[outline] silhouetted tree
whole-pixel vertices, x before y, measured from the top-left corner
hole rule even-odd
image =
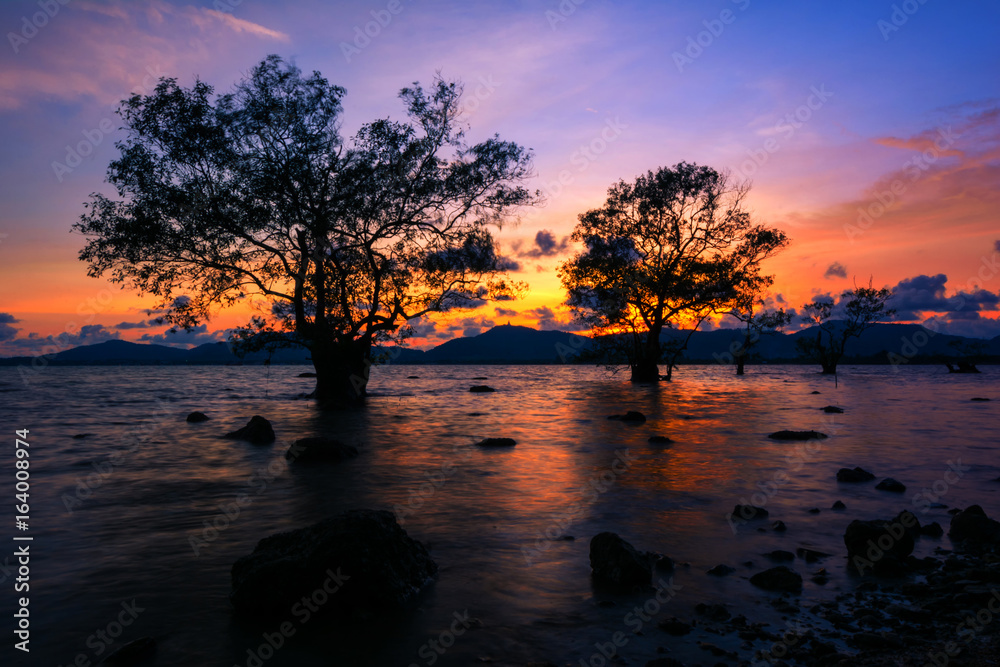
[[[754,280],[749,281],[744,289],[735,300],[735,305],[729,315],[741,322],[743,326],[741,339],[732,352],[737,375],[744,375],[746,362],[752,349],[763,335],[778,333],[792,321],[792,317],[782,308],[775,310],[767,310],[763,294],[773,283],[773,276],[759,276]]]
[[[783,232],[754,224],[743,205],[750,184],[731,184],[727,175],[703,166],[680,163],[671,168],[664,167],[640,176],[632,183],[620,181],[610,187],[605,205],[582,214],[571,238],[584,244],[584,250],[562,265],[558,273],[568,293],[567,303],[579,320],[592,327],[596,338],[623,342],[633,381],[654,382],[660,379],[659,368],[664,350],[660,337],[665,328],[695,327],[711,314],[729,310],[747,282],[758,276],[760,263],[789,243]],[[672,344],[667,375],[685,344]]]
[[[94,194],[75,229],[90,237],[80,256],[93,276],[104,276],[162,300],[168,322],[188,329],[208,319],[213,309],[256,299],[261,311],[234,338],[257,347],[276,343],[300,345],[310,350],[317,377],[316,398],[351,404],[364,399],[374,346],[404,338],[411,318],[511,296],[523,287],[504,278],[508,261],[501,257],[490,228],[500,226],[520,206],[533,203],[537,197],[519,184],[531,175],[531,151],[497,137],[469,146],[459,123],[461,86],[437,79],[427,92],[417,84],[400,92],[408,117],[403,122],[381,119],[364,125],[348,144],[338,134],[344,89],[329,84],[317,71],[307,77],[277,56],[268,56],[231,93],[213,98],[213,87],[200,81],[184,89],[173,79],[162,79],[151,96],[134,95],[118,109],[129,135],[117,145],[121,155],[109,167],[108,177],[120,199]]]
[[[843,356],[848,339],[857,337],[877,323],[892,316],[896,311],[885,306],[892,293],[888,288],[875,289],[870,279],[868,287],[856,287],[843,293],[839,301],[844,307],[844,319],[833,319],[835,305],[833,300],[816,300],[803,306],[803,320],[816,326],[815,337],[803,337],[796,342],[800,352],[821,364],[823,374],[835,374],[840,360]]]

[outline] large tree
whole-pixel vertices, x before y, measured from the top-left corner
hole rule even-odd
[[[80,255],[92,276],[110,275],[111,280],[159,298],[170,323],[187,329],[207,320],[218,308],[254,302],[260,312],[235,337],[248,345],[296,344],[309,349],[317,373],[316,398],[348,404],[363,400],[374,347],[406,336],[408,321],[428,313],[481,304],[484,300],[509,298],[523,287],[506,277],[507,261],[500,254],[492,231],[537,197],[521,184],[531,176],[531,151],[496,137],[468,146],[459,120],[461,85],[437,79],[428,91],[415,84],[399,93],[408,114],[404,121],[381,119],[364,125],[349,142],[339,132],[344,90],[327,82],[317,71],[307,77],[277,56],[268,56],[228,94],[215,96],[212,86],[198,80],[188,89],[165,77],[150,96],[133,95],[118,108],[128,133],[107,173],[118,199],[95,193],[75,228],[89,238]]]
[[[571,237],[585,248],[560,267],[560,277],[568,293],[568,304],[578,319],[592,327],[596,337],[623,343],[633,382],[657,382],[660,378],[659,368],[664,352],[661,336],[666,328],[687,328],[690,332],[709,315],[733,309],[736,297],[745,291],[747,284],[760,279],[760,263],[787,245],[785,233],[754,223],[744,204],[750,184],[732,182],[727,175],[711,168],[683,162],[643,174],[630,183],[622,180],[610,187],[604,206],[582,213]],[[668,371],[672,370],[676,353],[668,361]]]
[[[860,336],[877,323],[892,316],[896,311],[886,306],[892,294],[888,288],[875,289],[870,280],[868,285],[843,292],[838,303],[831,298],[816,299],[802,306],[802,319],[813,326],[813,332],[805,335],[796,342],[800,352],[819,363],[823,374],[836,374],[838,364],[844,354],[846,345],[849,340]]]

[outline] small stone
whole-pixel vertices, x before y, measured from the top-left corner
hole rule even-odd
[[[731,513],[731,519],[738,520],[750,521],[750,520],[767,518],[769,514],[767,510],[761,507],[750,505],[745,505],[737,504]]]
[[[665,436],[659,435],[654,435],[650,437],[647,442],[657,444],[670,444],[674,442],[671,438]]]
[[[900,482],[892,478],[884,478],[876,487],[876,489],[897,493],[904,493],[906,490],[906,486]]]
[[[925,536],[937,538],[941,537],[943,534],[943,529],[938,522],[932,522],[932,523],[920,526],[920,534]]]
[[[827,553],[806,548],[801,547],[796,550],[797,555],[808,563],[813,563],[825,558],[829,558],[832,554]]]
[[[845,510],[846,506],[842,501],[838,500],[832,505],[831,509],[836,510]]]
[[[782,430],[770,434],[769,437],[776,440],[797,441],[802,441],[816,439],[827,439],[827,435],[813,430],[805,431]]]
[[[707,571],[708,574],[716,576],[725,576],[735,572],[735,568],[724,564],[720,564]]]
[[[208,416],[203,413],[198,411],[194,411],[187,415],[186,420],[189,423],[199,423],[207,421],[210,419]]]
[[[800,592],[802,589],[802,577],[796,572],[785,566],[776,566],[776,567],[763,571],[754,575],[750,578],[750,583],[765,590],[781,592]]]
[[[818,508],[810,508],[810,509],[806,511],[811,514],[818,514],[822,511]]]
[[[854,469],[842,468],[838,471],[836,477],[838,482],[854,483],[867,482],[876,479],[874,474],[859,467],[855,467]]]
[[[515,440],[510,438],[487,438],[475,443],[481,447],[491,448],[508,447],[512,447],[517,444]]]
[[[645,415],[637,411],[628,411],[623,415],[612,415],[607,418],[610,420],[616,420],[625,422],[640,423],[646,422],[646,418]]]
[[[783,550],[776,550],[763,554],[763,555],[774,561],[780,562],[791,561],[795,560],[795,555],[789,551]]]
[[[844,409],[836,406],[828,405],[821,409],[826,413],[833,414],[837,414],[844,413]]]
[[[787,528],[784,522],[780,520],[775,520],[772,525],[772,530],[776,532],[786,532]]]
[[[486,385],[475,385],[470,388],[468,392],[477,393],[486,393],[495,392],[495,389]]]
[[[224,435],[223,438],[229,439],[242,440],[255,444],[269,444],[274,442],[276,438],[272,425],[268,420],[258,415],[254,415],[244,428],[242,428]]]

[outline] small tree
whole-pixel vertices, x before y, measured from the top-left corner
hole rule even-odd
[[[483,304],[484,300],[515,295],[521,286],[505,278],[506,265],[492,234],[519,207],[537,199],[519,184],[531,176],[531,151],[497,137],[469,146],[459,122],[461,86],[438,79],[428,92],[416,84],[400,92],[408,116],[405,121],[379,120],[364,125],[349,143],[339,136],[342,88],[330,85],[317,71],[308,77],[276,56],[268,56],[229,94],[215,97],[212,87],[200,81],[185,90],[173,79],[162,79],[153,94],[126,99],[119,110],[128,134],[107,174],[120,199],[95,194],[75,229],[89,238],[80,255],[94,277],[109,273],[112,280],[159,298],[171,323],[188,329],[210,318],[213,310],[257,298],[265,306],[235,338],[254,347],[287,343],[308,348],[317,374],[315,398],[340,404],[364,400],[374,345],[401,341],[407,333],[406,321],[427,313]]]
[[[733,317],[743,323],[742,337],[733,351],[733,357],[736,368],[736,375],[745,375],[745,363],[750,358],[752,348],[758,343],[762,336],[779,333],[786,326],[791,323],[792,317],[783,309],[757,311],[758,307],[764,308],[765,302],[761,299],[745,302],[729,313]]]
[[[896,311],[885,306],[892,293],[888,288],[875,289],[870,279],[868,287],[856,287],[843,293],[840,298],[844,313],[843,319],[833,320],[834,300],[816,300],[803,306],[803,320],[815,326],[815,337],[806,336],[796,341],[800,352],[821,364],[823,374],[835,374],[849,339],[859,337],[878,322],[891,317]]]
[[[630,367],[632,382],[655,382],[660,379],[659,368],[664,350],[660,339],[664,329],[700,323],[708,314],[728,310],[746,283],[758,275],[760,262],[788,245],[783,232],[754,224],[743,204],[750,185],[730,182],[727,175],[703,166],[681,163],[639,176],[632,184],[621,181],[610,187],[605,205],[582,214],[571,238],[584,245],[584,250],[560,266],[559,275],[568,293],[567,302],[577,319],[590,326],[596,339],[618,341]],[[675,346],[668,364],[668,375],[683,345]]]

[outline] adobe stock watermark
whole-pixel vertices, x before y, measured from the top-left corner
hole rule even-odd
[[[339,47],[347,63],[351,63],[352,59],[358,55],[371,44],[374,39],[378,38],[387,27],[393,22],[394,18],[403,12],[405,7],[400,0],[390,0],[383,9],[371,10],[372,20],[366,22],[363,26],[357,24],[354,28],[354,35],[351,42],[340,41]]]
[[[577,150],[572,153],[569,160],[570,164],[575,167],[575,174],[583,173],[608,150],[609,146],[618,141],[624,130],[630,126],[621,121],[619,116],[606,119],[604,127],[600,131],[590,142],[580,145]],[[563,169],[558,172],[557,180],[542,185],[542,189],[551,200],[560,196],[566,186],[571,185],[575,180],[574,172],[569,169]]]
[[[883,37],[883,40],[887,42],[892,34],[898,31],[909,21],[910,17],[917,13],[922,5],[926,4],[927,0],[906,0],[900,4],[893,4],[891,13],[888,19],[878,19],[876,25]]]
[[[579,6],[583,4],[586,0],[561,0],[557,7],[557,11],[549,10],[545,11],[545,16],[552,30],[555,31],[558,25],[568,20],[568,18],[574,14]]]
[[[919,509],[922,514],[926,514],[934,503],[938,503],[948,492],[962,480],[966,472],[970,471],[972,467],[963,465],[960,458],[953,461],[947,461],[948,468],[940,479],[936,480],[929,488],[925,487],[918,493],[914,494],[911,501],[914,508]]]
[[[962,135],[955,134],[949,126],[943,130],[938,129],[938,135],[933,142],[933,146],[924,150],[919,154],[903,163],[902,168],[906,173],[909,182],[901,178],[894,179],[885,190],[880,190],[875,193],[875,201],[857,209],[858,216],[854,224],[844,224],[843,228],[848,239],[853,243],[856,237],[861,235],[871,227],[875,221],[884,215],[892,205],[896,203],[908,190],[910,185],[920,180],[926,173]]]
[[[746,154],[750,157],[740,164],[739,170],[741,177],[750,178],[763,166],[769,161],[770,157],[779,151],[784,143],[794,136],[796,132],[812,119],[815,112],[819,111],[834,94],[826,88],[825,83],[818,86],[810,86],[810,92],[804,103],[785,115],[773,128],[774,132],[781,136],[777,138],[773,136],[766,139],[759,149],[748,149]]]
[[[7,37],[15,54],[19,53],[20,49],[38,34],[40,30],[47,26],[52,19],[58,14],[62,7],[68,4],[71,0],[40,0],[36,3],[40,11],[22,17],[19,32],[9,31]]]
[[[434,665],[447,650],[454,646],[458,638],[464,635],[473,624],[469,616],[469,612],[467,609],[461,612],[454,612],[452,621],[449,627],[440,632],[438,636],[425,642],[418,650],[417,654],[424,661],[420,663],[411,663],[408,667],[421,667],[421,664],[429,666]]]
[[[989,625],[1000,615],[1000,590],[990,587],[991,596],[982,608],[966,617],[956,625],[956,633],[959,639],[963,641],[968,645]],[[951,641],[944,645],[941,652],[928,651],[928,661],[923,667],[945,667],[951,663],[951,659],[960,654],[962,648],[957,642]]]
[[[419,487],[410,492],[408,501],[405,506],[399,504],[393,505],[392,510],[399,525],[404,526],[407,517],[419,511],[427,501],[431,498],[452,478],[459,468],[451,459],[441,464],[436,471],[430,471],[423,473],[428,481],[421,483]],[[452,450],[454,455],[464,461],[472,457],[472,449],[467,447],[459,454],[460,445],[454,445]]]
[[[115,644],[118,638],[122,636],[126,629],[133,624],[145,608],[139,606],[134,598],[129,602],[122,601],[120,605],[121,609],[113,620],[103,627],[97,629],[85,640],[85,646],[91,651],[82,651],[71,661],[65,664],[69,667],[78,667],[90,665],[102,661],[98,659]],[[95,660],[91,663],[91,655]]]
[[[66,153],[63,161],[53,161],[51,166],[58,183],[62,183],[66,176],[70,174],[83,163],[84,159],[92,155],[108,135],[115,131],[114,120],[110,117],[105,117],[99,121],[96,127],[82,130],[83,139],[74,144],[69,144],[65,146]],[[164,74],[155,66],[147,66],[145,70],[146,74],[139,85],[132,90],[132,94],[146,94],[155,88],[157,82]]]
[[[717,18],[703,20],[702,25],[706,28],[693,35],[687,35],[687,44],[683,51],[674,51],[671,56],[679,73],[683,73],[685,68],[701,56],[725,31],[726,26],[733,24],[739,15],[732,10],[727,8],[721,11]],[[741,11],[745,11],[751,4],[751,0],[731,0]]]
[[[467,93],[462,95],[462,103],[456,115],[457,119],[465,121],[479,109],[483,102],[490,98],[503,83],[495,81],[492,74],[486,76],[478,75],[477,82],[470,97]]]
[[[769,649],[759,651],[759,657],[750,663],[750,667],[767,667],[784,660],[790,650],[798,644],[801,639],[808,636],[809,629],[797,621],[787,620],[786,625],[787,629],[781,636]]]

